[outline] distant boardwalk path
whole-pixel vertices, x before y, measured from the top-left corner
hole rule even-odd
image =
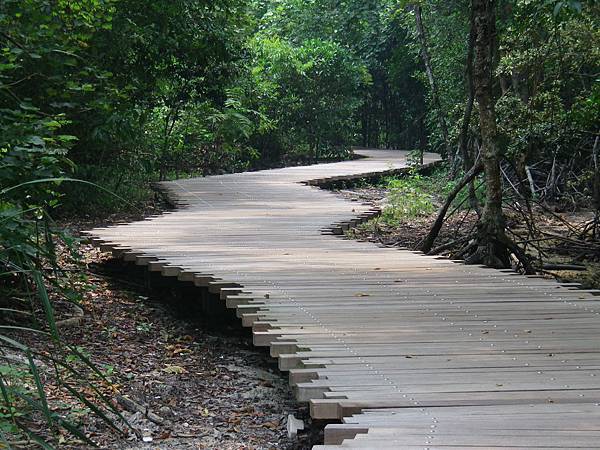
[[[326,180],[365,176],[405,167],[405,152],[361,151],[370,158],[348,162],[192,179],[163,184],[180,209],[136,223],[92,230],[93,242],[153,271],[209,287],[253,329],[255,345],[268,347],[282,370],[290,370],[290,381],[299,401],[309,401],[313,418],[344,420],[327,427],[323,449],[346,448],[397,449],[480,448],[600,448],[600,297],[548,280],[462,264],[334,236],[342,228],[375,215],[371,207],[348,201],[312,185]]]

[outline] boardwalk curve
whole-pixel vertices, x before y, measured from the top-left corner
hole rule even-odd
[[[268,346],[288,375],[298,400],[309,402],[313,418],[343,421],[326,427],[325,444],[317,449],[350,448],[402,449],[453,448],[600,448],[600,301],[594,295],[553,281],[456,263],[411,252],[336,237],[350,223],[357,223],[378,213],[370,206],[347,201],[316,186],[328,180],[368,176],[406,167],[406,153],[389,151],[362,151],[363,160],[176,181],[162,184],[179,208],[173,212],[134,223],[92,230],[89,234],[94,243],[152,271],[207,287],[235,310],[246,326],[252,326],[255,346]],[[426,163],[435,160],[435,155],[426,155]]]

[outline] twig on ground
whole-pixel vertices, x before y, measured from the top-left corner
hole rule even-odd
[[[452,248],[456,246],[464,243],[468,241],[470,237],[465,237],[458,239],[436,247],[426,254],[431,255],[436,255],[444,251]]]
[[[164,419],[154,413],[150,411],[148,407],[140,404],[129,398],[121,395],[117,395],[116,398],[118,403],[125,408],[131,412],[138,412],[142,414],[149,420],[154,423],[158,425],[162,425],[166,422]]]

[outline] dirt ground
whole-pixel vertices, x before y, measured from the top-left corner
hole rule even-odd
[[[52,375],[52,368],[40,362],[41,374],[52,410],[77,423],[89,439],[106,449],[290,449],[307,449],[322,440],[322,426],[311,426],[306,405],[300,405],[295,401],[288,385],[287,376],[278,370],[276,362],[266,351],[253,347],[250,331],[241,328],[237,319],[216,321],[193,312],[163,291],[146,289],[140,273],[87,245],[82,245],[83,262],[76,266],[69,266],[74,289],[81,294],[78,308],[63,300],[55,300],[55,311],[64,343],[74,347],[94,364],[105,378],[97,377],[76,358],[67,356],[67,361],[86,375],[119,412],[128,424],[121,433],[110,427],[68,393]],[[81,449],[90,447],[65,431],[55,430],[59,448]],[[286,427],[289,414],[305,421],[308,431],[290,438]],[[35,348],[48,348],[48,340],[27,333],[18,338]],[[29,426],[42,437],[49,433],[43,417],[37,416]],[[71,375],[66,380],[89,398],[98,396]],[[117,414],[109,413],[110,418],[118,422]],[[30,448],[24,441],[20,448]]]
[[[593,212],[585,210],[570,212],[554,212],[546,210],[534,209],[536,226],[540,232],[532,238],[541,242],[538,249],[528,246],[528,254],[533,257],[541,275],[563,281],[581,283],[582,287],[590,289],[600,289],[600,245],[597,241],[593,243],[576,240],[569,240],[573,230],[589,222],[593,217]],[[436,217],[437,211],[431,214],[407,218],[391,226],[378,218],[350,230],[346,233],[351,238],[368,241],[392,247],[414,250],[426,236]],[[450,256],[459,246],[451,244],[464,237],[469,236],[474,229],[477,222],[477,215],[472,211],[459,211],[447,219],[435,243],[435,247],[449,246],[436,253],[442,256]],[[349,201],[367,202],[385,209],[388,191],[384,186],[366,186],[335,191]],[[519,215],[510,210],[505,210],[510,237],[517,240],[529,238],[527,226]],[[567,270],[543,267],[556,266],[577,266],[578,270]],[[536,256],[542,256],[543,261],[537,261]],[[565,239],[556,239],[560,235]]]
[[[425,237],[436,215],[432,214],[419,217],[412,217],[391,226],[376,218],[368,224],[351,229],[348,234],[352,238],[369,241],[380,244],[400,248],[414,249]],[[386,205],[386,198],[389,191],[384,187],[372,186],[340,190],[336,193],[348,200],[369,203],[383,209]],[[467,217],[460,215],[451,218],[441,232],[435,245],[441,245],[456,239],[457,228],[469,229],[475,223],[475,215],[471,214]]]

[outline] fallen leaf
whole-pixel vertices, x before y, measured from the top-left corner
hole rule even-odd
[[[180,366],[174,365],[167,365],[166,367],[162,369],[165,373],[174,374],[180,374],[187,373],[186,369]]]
[[[269,421],[271,422],[266,422],[262,424],[262,427],[267,428],[272,430],[275,429],[279,428],[279,422],[277,421]]]

